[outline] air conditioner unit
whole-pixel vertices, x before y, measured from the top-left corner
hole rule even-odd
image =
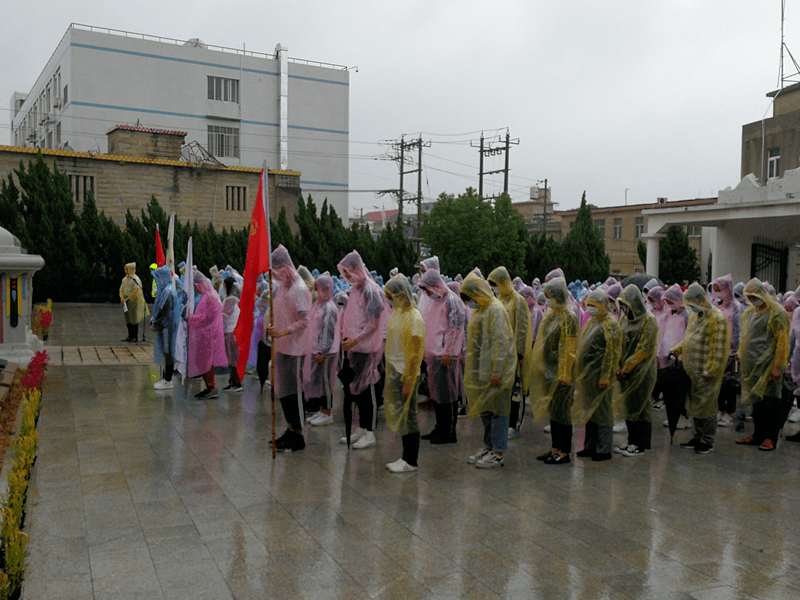
[[[59,96],[54,99],[53,104],[54,109],[61,109],[62,107],[62,100],[60,96]]]

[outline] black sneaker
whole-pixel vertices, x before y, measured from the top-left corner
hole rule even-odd
[[[692,438],[692,439],[686,442],[680,444],[680,447],[684,449],[693,450],[691,449],[696,449],[697,447],[700,443],[698,439],[694,438]]]
[[[278,452],[285,453],[300,451],[305,448],[305,442],[303,434],[292,431],[287,432],[291,435],[284,444],[276,448]]]
[[[281,436],[276,439],[275,444],[276,449],[280,449],[282,446],[286,445],[288,441],[293,433],[292,429],[287,429]]]
[[[205,399],[215,399],[219,398],[219,394],[216,388],[212,388],[208,390],[208,394],[205,397]]]
[[[229,388],[229,391],[234,392],[241,392],[243,391],[243,387],[240,383],[239,385],[236,385]]]
[[[222,388],[224,392],[225,391],[229,390],[233,387],[232,386],[229,382],[229,384],[225,386]]]
[[[695,448],[695,452],[698,454],[707,454],[713,451],[713,445],[698,442]]]
[[[205,398],[209,395],[211,388],[206,388],[199,392],[199,393],[195,394],[195,398],[201,399]]]
[[[434,438],[434,437],[438,437],[439,433],[436,427],[432,431],[427,434],[421,435],[420,438],[422,440],[430,440]]]

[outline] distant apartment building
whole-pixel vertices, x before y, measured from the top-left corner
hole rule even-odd
[[[71,24],[28,94],[16,92],[11,100],[11,133],[13,146],[105,154],[109,153],[106,134],[118,125],[186,132],[185,144],[198,144],[218,162],[228,167],[260,168],[265,160],[269,170],[302,172],[301,187],[320,202],[326,198],[345,222],[348,216],[349,70],[344,66],[292,58],[279,43],[273,55],[213,46],[196,39],[187,41],[101,28]]]

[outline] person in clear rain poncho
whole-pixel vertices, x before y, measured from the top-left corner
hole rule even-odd
[[[781,403],[783,376],[788,363],[790,320],[784,308],[778,304],[759,279],[753,278],[745,285],[744,294],[751,306],[746,309],[741,318],[740,342],[738,355],[741,362],[741,400],[744,405],[753,404],[752,414],[754,427],[754,433],[738,440],[738,444],[759,446],[760,450],[772,451],[776,448],[779,432],[783,424],[781,414]]]
[[[136,263],[132,262],[125,265],[125,276],[122,280],[119,292],[120,302],[123,306],[128,336],[120,341],[134,343],[138,343],[138,332],[139,322],[149,313],[142,290],[142,282],[136,274]]]
[[[359,425],[350,438],[355,449],[362,449],[376,444],[374,430],[377,408],[377,395],[376,386],[381,378],[379,367],[383,352],[385,327],[389,317],[389,307],[385,296],[369,274],[359,253],[354,250],[344,257],[338,265],[338,269],[344,278],[351,286],[345,310],[343,315],[341,348],[347,353],[347,361],[354,374],[354,380],[348,385],[359,410]],[[347,438],[343,437],[339,442],[347,444]]]
[[[580,457],[588,457],[595,461],[609,460],[612,456],[613,434],[613,418],[612,407],[613,385],[621,351],[622,333],[618,323],[608,310],[609,304],[606,292],[602,288],[591,292],[586,300],[586,308],[591,317],[581,332],[578,344],[574,371],[575,387],[572,414],[573,425],[577,427],[586,426],[584,448],[576,454]]]
[[[496,267],[489,275],[488,281],[496,297],[500,299],[508,314],[515,340],[515,348],[517,355],[517,366],[509,422],[509,438],[519,437],[525,411],[525,396],[528,391],[528,381],[526,376],[523,386],[522,365],[527,365],[532,347],[532,339],[530,312],[527,302],[514,288],[509,274],[505,267]]]
[[[576,352],[579,320],[568,304],[568,290],[564,277],[556,277],[544,283],[543,290],[548,308],[539,327],[530,363],[530,394],[533,413],[537,420],[549,417],[552,437],[552,449],[536,458],[548,464],[568,464],[570,460],[573,426],[572,428],[571,407],[573,398],[572,375]]]
[[[340,315],[332,296],[334,286],[332,278],[327,275],[321,275],[314,282],[315,294],[316,298],[310,313],[309,318],[306,353],[304,361],[303,382],[304,393],[308,399],[309,410],[314,413],[307,421],[311,426],[324,426],[334,423],[331,414],[333,399],[333,390],[338,362],[341,332]]]
[[[713,284],[713,295],[719,309],[728,321],[730,330],[730,346],[721,388],[718,400],[718,409],[717,422],[718,426],[732,426],[734,422],[733,415],[736,411],[736,400],[740,390],[740,385],[737,354],[739,345],[741,315],[744,309],[735,299],[733,291],[734,286],[731,275],[727,274],[716,279]]]
[[[228,385],[222,389],[234,392],[243,391],[242,383],[239,377],[237,368],[239,357],[239,348],[234,333],[240,312],[239,305],[241,290],[234,277],[230,276],[223,281],[226,295],[223,305],[223,323],[226,352],[230,372]]]
[[[456,428],[458,409],[459,379],[460,367],[459,358],[462,351],[466,313],[464,304],[454,292],[449,288],[440,274],[431,268],[420,278],[419,287],[423,295],[428,298],[427,309],[424,318],[426,330],[424,358],[427,368],[429,394],[433,401],[436,417],[436,425],[433,431],[421,439],[428,439],[433,444],[456,443]]]
[[[620,314],[620,325],[622,333],[622,349],[617,373],[619,382],[618,392],[614,399],[614,407],[616,415],[625,419],[628,431],[628,444],[616,448],[615,452],[630,457],[640,456],[651,447],[652,421],[652,392],[656,382],[657,372],[657,351],[659,339],[659,328],[653,315],[647,312],[641,290],[631,283],[621,293],[617,301]]]
[[[470,419],[480,415],[484,428],[484,448],[468,458],[467,462],[479,468],[502,467],[508,441],[508,419],[517,361],[514,337],[507,312],[500,301],[496,299],[488,283],[471,272],[464,281],[460,289],[460,297],[473,312],[468,324],[464,384]]]
[[[386,367],[386,382],[384,388],[384,409],[387,426],[392,431],[402,436],[403,456],[396,461],[385,465],[389,471],[399,473],[417,470],[420,439],[417,404],[417,397],[420,369],[423,357],[426,333],[426,326],[412,297],[410,285],[405,277],[399,275],[392,278],[385,286],[384,293],[393,310],[388,322],[385,353]]]
[[[278,281],[279,286],[273,300],[273,324],[267,331],[274,347],[274,380],[271,382],[276,395],[280,400],[288,427],[284,434],[276,440],[275,449],[279,452],[291,452],[305,449],[303,433],[304,412],[302,401],[302,385],[303,361],[306,350],[306,336],[312,302],[309,289],[296,270],[289,253],[283,245],[279,245],[272,253],[270,262],[274,280]]]
[[[172,377],[174,370],[176,342],[181,310],[181,305],[176,292],[169,267],[165,266],[155,269],[152,273],[157,287],[150,325],[152,331],[156,333],[154,345],[154,361],[164,369],[162,378],[154,384],[154,389],[159,390],[172,389]]]
[[[705,291],[698,283],[692,283],[684,294],[684,304],[691,312],[683,341],[672,349],[672,353],[680,357],[691,384],[686,400],[686,412],[693,417],[694,427],[694,437],[680,446],[685,449],[694,449],[696,453],[705,454],[713,450],[716,428],[717,401],[728,357],[730,341],[730,327],[724,315],[710,303]]]

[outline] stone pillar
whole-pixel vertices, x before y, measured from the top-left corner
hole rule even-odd
[[[647,252],[646,261],[646,273],[652,277],[659,278],[659,258],[660,240],[666,235],[662,234],[645,234],[641,237],[646,241]]]
[[[36,255],[28,255],[21,247],[19,240],[5,229],[0,228],[0,291],[2,295],[0,302],[2,308],[0,336],[0,358],[26,365],[35,352],[43,348],[43,344],[31,331],[32,288],[33,274],[44,266],[43,257]]]

